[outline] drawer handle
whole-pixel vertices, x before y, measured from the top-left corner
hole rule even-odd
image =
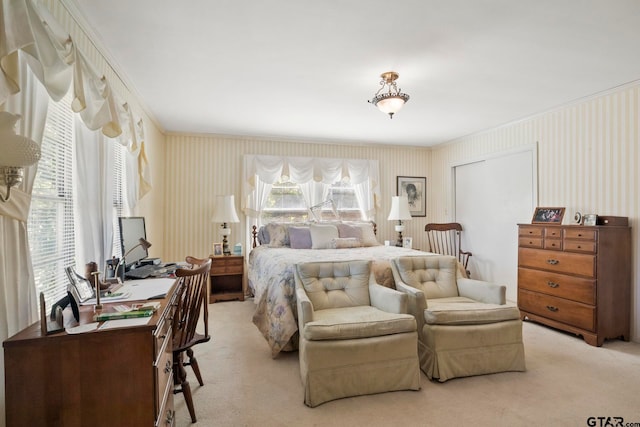
[[[549,281],[547,282],[549,283],[547,283],[549,287],[554,288],[560,287],[559,286],[559,284],[555,282]]]
[[[172,361],[167,361],[167,362],[164,369],[164,373],[166,374],[171,372],[172,368]]]
[[[579,249],[581,249],[581,246],[579,245],[576,247]]]
[[[546,262],[551,265],[555,265],[559,263],[559,261],[554,259],[548,259]]]
[[[558,308],[554,306],[547,305],[546,307],[549,311],[556,312],[558,311]]]

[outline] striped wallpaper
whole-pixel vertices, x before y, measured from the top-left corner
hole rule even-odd
[[[574,212],[590,213],[629,217],[632,228],[633,266],[632,297],[632,340],[640,342],[640,283],[638,275],[640,256],[638,249],[640,234],[638,219],[640,212],[639,182],[640,158],[640,83],[636,82],[606,93],[514,123],[456,140],[434,148],[431,157],[431,193],[429,213],[435,221],[448,221],[452,205],[451,166],[486,155],[533,143],[538,143],[538,206],[566,206],[565,223],[572,219]]]
[[[249,234],[244,225],[244,215],[240,211],[242,160],[244,154],[256,154],[319,157],[341,157],[379,160],[382,198],[376,220],[378,227],[378,236],[381,241],[395,239],[394,223],[386,220],[391,204],[391,196],[396,194],[396,175],[427,176],[430,153],[428,149],[411,147],[393,147],[374,145],[345,145],[316,142],[285,141],[236,137],[169,134],[166,139],[166,150],[165,181],[168,199],[164,210],[165,222],[164,259],[182,259],[185,254],[206,255],[210,253],[212,241],[222,241],[218,231],[210,221],[215,195],[236,194],[236,206],[242,223],[231,225],[230,244],[241,242],[246,248],[249,242]],[[414,247],[420,247],[426,218],[416,218],[407,222],[407,230],[404,235],[414,237]]]

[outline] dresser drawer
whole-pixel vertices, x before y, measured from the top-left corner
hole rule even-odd
[[[520,236],[519,239],[519,246],[523,247],[542,248],[543,248],[543,239],[540,237],[534,237]]]
[[[524,268],[518,268],[518,287],[529,290],[576,301],[588,304],[595,305],[596,301],[596,280],[576,277],[544,271]]]
[[[562,229],[556,226],[554,227],[545,227],[544,232],[545,239],[546,238],[555,238],[560,239],[562,236]]]
[[[545,238],[544,243],[544,249],[557,250],[562,250],[562,240],[558,238]]]
[[[596,242],[592,241],[568,240],[564,240],[564,249],[565,251],[585,253],[596,253]]]
[[[596,229],[590,229],[579,227],[574,228],[570,227],[566,227],[564,233],[564,239],[574,239],[589,240],[596,241]]]
[[[522,236],[537,237],[543,238],[543,229],[542,227],[532,226],[525,226],[521,225],[519,228],[519,236],[524,237]]]
[[[573,274],[588,277],[595,277],[596,269],[595,255],[564,252],[527,248],[518,248],[518,263],[519,267],[526,267],[562,273]]]
[[[595,308],[592,306],[540,293],[531,292],[524,289],[519,289],[518,294],[518,305],[520,310],[538,315],[586,330],[595,331]]]

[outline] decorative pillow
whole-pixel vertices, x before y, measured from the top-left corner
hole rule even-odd
[[[265,245],[270,243],[270,238],[266,227],[264,225],[259,228],[257,236],[258,243],[261,245]]]
[[[290,243],[290,247],[294,249],[312,249],[312,240],[310,231],[309,227],[299,227],[289,226],[288,231]]]
[[[359,224],[358,226],[362,233],[361,241],[362,245],[366,247],[371,246],[378,246],[382,244],[377,241],[376,235],[373,230],[373,225],[369,223],[365,224]]]
[[[272,223],[268,223],[265,227],[268,234],[270,238],[269,245],[271,247],[285,247],[289,246],[289,238],[286,225],[282,224]]]
[[[359,240],[362,238],[362,231],[360,227],[353,225],[341,223],[342,224],[337,224],[340,239],[341,238],[355,238]]]
[[[332,245],[331,247],[335,249],[353,248],[360,247],[361,243],[359,239],[351,237],[347,238],[334,238],[331,243]]]
[[[327,225],[311,224],[309,225],[312,243],[312,249],[327,249],[332,248],[332,239],[339,238],[337,226],[333,225]]]

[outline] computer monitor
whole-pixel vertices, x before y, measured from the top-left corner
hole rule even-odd
[[[126,254],[125,265],[125,270],[129,270],[129,267],[148,257],[148,252],[146,248],[141,245],[139,239],[142,238],[146,240],[146,234],[145,221],[144,217],[118,217],[119,225],[120,237],[122,256]],[[129,254],[128,252],[135,247]],[[138,248],[134,246],[139,245]]]

